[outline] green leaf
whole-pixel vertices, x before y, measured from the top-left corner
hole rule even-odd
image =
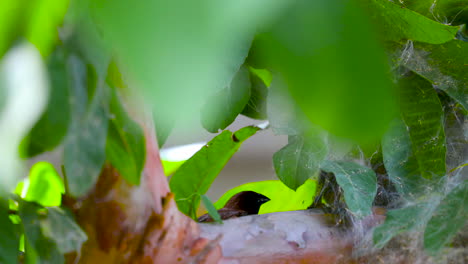
[[[399,2],[399,4],[407,8],[417,12],[429,18],[437,21],[441,23],[453,25],[466,24],[468,21],[468,11],[467,4],[466,0],[446,0],[442,1],[424,0],[407,0]]]
[[[177,171],[182,164],[183,164],[202,148],[202,147],[206,145],[206,142],[198,142],[200,143],[195,143],[167,148],[161,149],[160,151],[160,155],[165,175],[167,176],[171,175]]]
[[[234,133],[226,130],[214,138],[205,146],[181,166],[172,177],[170,181],[170,189],[175,195],[176,202],[180,211],[189,216],[195,219],[196,215],[195,211],[199,204],[200,195],[205,194],[211,184],[222,169],[232,156],[239,148],[243,142],[258,131],[258,127],[249,126],[241,129]]]
[[[206,0],[195,2],[188,0],[173,2],[145,0],[136,6],[124,0],[108,1],[81,1],[86,3],[91,2],[92,16],[99,28],[108,44],[115,52],[126,69],[125,75],[132,77],[146,93],[146,98],[152,103],[159,106],[168,121],[182,113],[186,119],[198,117],[198,106],[202,105],[208,96],[229,85],[233,77],[246,58],[253,35],[259,26],[286,5],[288,1],[238,1],[230,2],[225,5]],[[126,23],[121,23],[122,17],[126,17]]]
[[[259,69],[255,69],[249,66],[249,74],[251,83],[250,96],[249,100],[244,108],[241,113],[246,116],[255,119],[267,119],[267,98],[268,90],[267,86],[271,83],[271,74],[267,70]]]
[[[411,44],[404,49],[401,48],[396,57],[401,58],[400,63],[428,80],[438,88],[444,91],[459,103],[468,111],[468,43],[460,40],[453,40],[441,45],[430,45],[422,43],[417,43]]]
[[[249,100],[250,96],[251,83],[250,82],[248,69],[244,66],[242,66],[233,79],[230,85],[216,93],[216,95],[210,97],[202,109],[201,116],[201,121],[204,128],[210,132],[215,133],[219,130],[222,130],[229,126],[242,111]]]
[[[63,210],[57,207],[48,208],[48,213],[47,218],[40,222],[40,225],[43,235],[48,238],[56,244],[58,251],[62,254],[64,254],[76,251],[79,252],[83,243],[88,239],[86,234],[80,227],[72,217]]]
[[[19,247],[19,235],[16,231],[16,227],[10,219],[8,213],[9,208],[8,205],[8,201],[2,197],[0,197],[0,238],[0,263],[18,263]]]
[[[369,10],[369,15],[373,18],[374,22],[382,32],[382,37],[387,40],[395,41],[406,40],[410,40],[435,44],[440,44],[454,39],[455,35],[458,31],[458,27],[445,25],[432,20],[424,16],[390,1],[386,0],[372,0],[370,1],[361,1]]]
[[[29,175],[26,193],[24,197],[23,197],[25,201],[35,202],[43,206],[60,206],[62,194],[65,193],[65,190],[63,182],[60,176],[56,171],[53,166],[53,165],[47,162],[36,162],[32,167]],[[22,192],[24,193],[24,189]]]
[[[105,84],[100,82],[98,87],[88,107],[87,96],[87,76],[86,67],[83,62],[74,56],[71,56],[68,61],[71,71],[71,91],[70,95],[72,102],[71,106],[72,112],[72,121],[69,133],[64,146],[64,165],[66,169],[68,186],[71,194],[76,197],[86,194],[94,185],[105,161],[106,139],[108,127],[108,109],[109,93],[108,88]]]
[[[29,24],[26,33],[26,39],[35,45],[44,57],[48,55],[54,47],[54,43],[58,38],[58,34],[57,27],[61,24],[69,5],[69,1],[65,0],[39,0],[29,4],[32,10],[29,14],[28,19]]]
[[[17,28],[21,20],[20,14],[24,10],[22,6],[24,3],[20,1],[12,0],[3,0],[2,3],[2,8],[0,8],[0,58],[2,58],[4,54],[8,49],[10,45],[14,40],[16,36],[14,28]]]
[[[432,217],[427,224],[424,234],[424,248],[434,254],[438,252],[446,245],[450,242],[453,237],[466,223],[468,216],[468,182],[466,180],[457,186],[446,196],[436,208]]]
[[[46,111],[42,115],[40,119],[35,125],[29,133],[27,140],[29,141],[26,152],[26,157],[31,157],[44,152],[52,150],[61,143],[67,132],[70,119],[70,109],[68,81],[66,77],[67,75],[66,55],[64,50],[59,48],[49,57],[48,66],[50,83],[49,100]]]
[[[373,201],[377,191],[377,180],[375,172],[368,168],[358,164],[350,162],[338,161],[332,161],[326,160],[321,165],[321,169],[327,172],[334,174],[337,182],[344,192],[345,202],[352,213],[359,217],[370,215]]]
[[[276,173],[280,180],[287,186],[293,190],[295,190],[299,187],[308,179],[316,175],[322,162],[326,156],[328,152],[326,141],[326,135],[322,132],[317,131],[305,136],[289,136],[287,145],[273,155],[273,161]]]
[[[273,24],[269,32],[258,35],[254,42],[251,54],[256,57],[275,72],[279,73],[295,101],[312,123],[320,126],[335,135],[364,141],[377,138],[383,133],[395,113],[396,103],[392,85],[387,75],[388,67],[383,49],[378,42],[364,13],[354,1],[328,0],[318,0],[316,1],[295,1],[295,5],[289,11]]]
[[[418,163],[421,176],[427,179],[442,177],[446,172],[445,158],[446,152],[444,125],[444,117],[442,107],[439,99],[437,93],[429,82],[416,74],[411,74],[408,76],[400,79],[401,93],[401,110],[403,119],[407,127],[411,142],[412,149]]]
[[[422,194],[430,182],[421,176],[420,167],[412,149],[412,143],[406,126],[401,119],[395,119],[392,123],[388,131],[384,136],[382,140],[382,150],[384,165],[389,177],[397,189],[399,193],[407,197]]]
[[[418,203],[401,209],[389,210],[386,215],[386,219],[384,223],[374,229],[373,236],[374,244],[377,248],[381,248],[392,238],[397,235],[406,231],[420,231],[425,225],[431,216],[432,215],[431,204],[429,203]]]
[[[277,212],[286,211],[305,210],[312,204],[316,191],[316,181],[309,179],[295,191],[286,186],[285,184],[277,180],[273,180],[247,183],[231,189],[222,195],[215,204],[215,208],[219,209],[223,207],[231,197],[240,192],[245,191],[253,191],[261,194],[269,198],[269,202],[264,204],[260,207],[259,214],[263,214]]]
[[[186,161],[187,160],[177,161],[161,160],[163,167],[165,176],[169,176],[175,173]]]
[[[40,224],[46,217],[43,208],[33,203],[24,202],[20,202],[19,213],[23,224],[25,239],[25,259],[27,264],[40,263],[60,264],[65,262],[64,256],[58,251],[57,246],[54,242],[43,235]]]
[[[445,128],[444,126],[446,137],[447,153],[446,158],[447,166],[447,170],[451,172],[456,170],[456,168],[464,164],[468,163],[468,115],[464,113],[460,107],[454,107],[453,109],[449,108],[448,112],[444,107],[445,113]]]
[[[206,209],[207,209],[208,213],[213,219],[214,220],[220,224],[222,224],[223,223],[220,216],[215,207],[208,197],[204,195],[201,195],[201,199]]]
[[[110,110],[112,117],[109,122],[109,126],[106,147],[106,154],[107,158],[111,163],[119,172],[122,177],[132,184],[139,185],[140,183],[141,172],[142,172],[145,160],[145,140],[143,132],[140,126],[129,117],[122,106],[116,93],[114,91],[110,105]]]

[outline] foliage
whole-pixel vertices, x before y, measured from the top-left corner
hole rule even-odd
[[[172,177],[170,181],[170,185],[171,191],[175,193],[175,198],[179,208],[182,212],[194,218],[196,217],[196,212],[200,199],[200,195],[204,194],[207,190],[226,163],[239,148],[242,143],[251,136],[255,134],[260,128],[251,126],[240,129],[240,130],[234,133],[227,130],[224,131],[214,138],[191,158],[180,167]]]
[[[261,207],[260,213],[305,209],[321,200],[335,214],[344,205],[352,218],[368,215],[383,193],[391,193],[385,203],[390,209],[385,223],[374,230],[375,246],[381,247],[402,231],[423,233],[424,247],[433,254],[450,245],[451,238],[465,225],[467,217],[468,109],[467,32],[468,12],[462,0],[434,1],[343,0],[295,1],[170,1],[103,1],[5,0],[0,5],[0,178],[2,182],[0,192],[0,262],[16,263],[22,249],[27,263],[64,263],[64,253],[79,250],[86,237],[67,208],[61,207],[62,194],[77,198],[85,196],[95,185],[103,166],[110,163],[129,184],[139,185],[146,156],[144,133],[134,115],[134,95],[140,93],[153,114],[161,146],[177,122],[199,120],[208,131],[218,134],[196,153],[183,160],[169,161],[170,186],[180,210],[194,219],[201,200],[215,220],[219,208],[236,193],[246,190],[258,191],[272,200]],[[205,194],[224,166],[247,139],[261,136],[259,127],[249,126],[233,133],[225,129],[240,115],[267,121],[275,134],[288,136],[288,144],[272,156],[279,181],[253,182],[229,190],[213,205]],[[63,152],[60,174],[50,163],[36,162],[26,180],[21,181],[22,159],[35,157],[49,151]],[[332,180],[325,185],[318,176],[321,171],[332,175]],[[329,192],[339,203],[326,203]]]

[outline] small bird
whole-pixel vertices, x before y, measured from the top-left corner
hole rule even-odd
[[[269,198],[261,194],[251,191],[244,191],[238,193],[229,199],[225,206],[218,211],[219,214],[222,220],[239,217],[247,215],[259,214],[258,213],[261,205],[269,201]],[[213,222],[214,220],[208,214],[204,214],[198,218],[198,222]]]

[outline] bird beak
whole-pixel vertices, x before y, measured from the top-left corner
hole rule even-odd
[[[264,196],[265,197],[261,197],[259,200],[261,205],[262,204],[263,204],[271,200],[269,198]]]

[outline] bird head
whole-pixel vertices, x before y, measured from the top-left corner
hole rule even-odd
[[[253,191],[244,191],[238,193],[229,199],[229,200],[224,207],[225,208],[245,211],[249,214],[258,214],[261,205],[269,201],[269,198],[261,194],[257,193]]]

